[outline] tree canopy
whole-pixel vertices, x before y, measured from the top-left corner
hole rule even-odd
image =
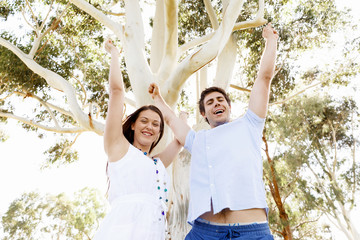
[[[97,191],[93,189],[82,189],[74,195],[72,200],[64,194],[54,195],[47,194],[43,195],[37,192],[33,192],[25,193],[17,199],[12,202],[9,207],[7,212],[3,215],[1,221],[5,234],[4,239],[58,239],[66,237],[66,239],[76,239],[80,240],[87,239],[91,239],[101,220],[105,214],[105,207],[104,202]]]

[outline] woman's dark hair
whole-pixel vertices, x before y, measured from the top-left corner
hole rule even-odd
[[[132,124],[137,120],[139,116],[142,111],[151,110],[155,112],[159,115],[161,120],[160,123],[160,127],[159,138],[154,142],[152,144],[150,148],[149,153],[151,152],[161,139],[163,135],[164,131],[164,121],[163,116],[161,112],[156,106],[152,105],[145,105],[138,109],[127,117],[123,123],[123,133],[125,137],[129,142],[131,144],[133,144],[134,140],[134,130],[131,129]],[[107,197],[110,186],[110,183],[109,176],[107,180],[108,184],[108,187],[106,195]],[[107,162],[106,168],[106,172],[107,176],[108,176],[108,167],[109,163]]]
[[[146,105],[142,107],[141,107],[131,114],[126,118],[123,124],[123,133],[126,139],[132,144],[133,144],[134,140],[134,130],[131,129],[132,124],[136,121],[142,111],[149,110],[151,110],[155,112],[159,115],[161,120],[160,123],[160,132],[159,137],[151,146],[149,152],[150,154],[153,149],[158,143],[162,137],[164,132],[164,121],[163,116],[161,112],[156,106],[152,105]]]

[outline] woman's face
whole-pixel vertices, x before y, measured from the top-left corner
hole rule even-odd
[[[136,121],[132,124],[131,128],[134,132],[134,140],[133,145],[138,148],[143,150],[144,151],[148,151],[148,148],[150,148],[151,144],[157,140],[160,134],[160,130],[161,120],[160,116],[155,112],[151,110],[145,110],[141,112],[140,113]]]

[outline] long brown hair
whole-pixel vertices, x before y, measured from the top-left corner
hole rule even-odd
[[[134,131],[131,127],[133,123],[135,123],[139,116],[142,111],[151,110],[155,112],[159,115],[161,121],[160,122],[160,130],[158,139],[154,142],[152,143],[148,154],[150,154],[154,147],[158,144],[162,137],[164,132],[164,120],[163,116],[161,112],[156,106],[152,105],[146,105],[141,107],[127,117],[122,124],[123,124],[123,134],[130,144],[133,144],[134,140]],[[108,183],[108,187],[106,195],[107,197],[110,186],[110,182],[109,177],[107,179]],[[108,177],[108,161],[106,167],[106,173]]]
[[[149,151],[150,154],[153,149],[158,143],[162,137],[164,132],[164,121],[163,116],[161,112],[156,106],[152,105],[145,105],[138,109],[127,117],[124,122],[123,125],[123,133],[125,137],[129,142],[129,143],[133,144],[134,140],[134,130],[131,129],[132,124],[136,121],[142,111],[149,110],[151,110],[155,112],[159,115],[161,120],[160,123],[160,129],[159,138],[154,142],[152,144]]]

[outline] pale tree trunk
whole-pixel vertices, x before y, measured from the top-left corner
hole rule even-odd
[[[237,46],[235,37],[232,35],[229,39],[226,45],[223,50],[219,55],[217,60],[218,62],[216,71],[216,75],[214,81],[214,86],[220,87],[224,89],[227,89],[232,79],[232,76],[236,60],[237,52]]]

